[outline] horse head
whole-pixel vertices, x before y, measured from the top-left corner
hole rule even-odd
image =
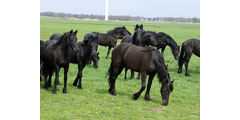
[[[90,33],[92,34],[87,34],[85,38],[84,37],[84,42],[89,46],[90,50],[90,56],[92,60],[93,58],[94,66],[96,68],[98,67],[98,63],[99,57],[98,58],[99,53],[97,53],[98,47],[98,36],[94,33]]]
[[[138,23],[135,28],[135,31],[133,36],[132,43],[138,46],[142,46],[141,42],[142,40],[142,36],[144,32],[143,29],[143,25],[140,25],[139,27]]]
[[[169,96],[172,91],[173,91],[173,84],[174,80],[172,81],[171,82],[170,77],[167,66],[164,63],[164,61],[162,61],[162,58],[160,55],[161,58],[159,58],[159,62],[160,62],[157,66],[159,67],[156,69],[159,69],[158,74],[157,73],[159,81],[162,82],[162,86],[160,90],[160,92],[162,96],[162,105],[166,106],[167,105],[168,105],[169,100]]]
[[[78,45],[77,42],[77,31],[78,33],[77,29],[74,33],[73,30],[71,30],[71,31],[64,34],[63,37],[64,38],[66,38],[66,43],[75,51],[79,51]]]
[[[113,31],[113,33],[118,37],[116,38],[121,39],[126,35],[131,35],[131,33],[127,30],[125,26],[121,27],[116,27]]]

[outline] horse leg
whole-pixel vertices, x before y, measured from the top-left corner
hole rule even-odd
[[[140,72],[138,72],[138,76],[137,79],[140,80]]]
[[[57,66],[56,66],[55,79],[54,85],[53,94],[56,94],[57,82],[58,80],[59,82],[59,72],[60,68]]]
[[[109,45],[108,49],[106,59],[108,59],[109,54],[111,50],[111,47]]]
[[[78,73],[74,81],[73,86],[75,86],[76,88],[79,78],[79,74],[81,73],[79,73],[81,65],[82,64],[78,63]]]
[[[51,87],[51,81],[53,73],[52,70],[50,73],[49,71],[49,76],[48,80],[47,89]]]
[[[150,73],[148,82],[147,86],[147,90],[145,94],[145,98],[144,99],[148,101],[151,101],[150,96],[150,91],[152,83],[152,81],[156,73],[152,74],[151,75]]]
[[[79,76],[78,77],[79,71],[74,81],[73,86],[75,86],[76,87],[78,82]]]
[[[184,54],[185,52],[184,45],[182,45],[180,55],[178,60],[178,64],[179,68],[178,69],[178,73],[181,74],[182,72],[182,68],[184,61],[184,57],[185,59]]]
[[[126,81],[127,77],[127,70],[128,70],[125,66],[125,74],[124,78]]]
[[[48,86],[47,83],[48,85],[47,76],[49,76],[45,74],[44,77],[45,85],[44,83],[44,88],[48,89],[47,88]]]
[[[134,79],[134,72],[135,71],[131,70],[131,75],[130,80]]]
[[[81,83],[82,79],[82,68],[81,68],[78,74],[79,78],[78,90],[79,89],[83,89],[82,86],[82,81]]]
[[[137,98],[141,95],[142,91],[144,91],[146,84],[146,75],[147,75],[145,71],[143,72],[141,72],[141,78],[142,84],[141,88],[137,93],[133,94],[133,98],[134,100],[139,99]]]
[[[186,53],[185,57],[184,61],[185,60],[184,64],[185,62],[185,70],[186,68],[185,76],[190,76],[188,69],[189,60],[190,60],[192,53]]]
[[[69,68],[69,64],[67,64],[64,68],[64,84],[63,93],[67,93],[67,75]]]
[[[116,96],[115,85],[116,80],[118,76],[121,72],[123,70],[124,66],[122,65],[118,67],[112,66],[111,64],[110,69],[112,69],[110,73],[109,80],[110,87],[108,91],[109,93],[115,96]]]

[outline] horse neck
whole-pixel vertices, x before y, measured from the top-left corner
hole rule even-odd
[[[166,42],[166,44],[170,46],[172,50],[177,48],[178,47],[176,42],[172,39],[167,39]]]
[[[158,72],[158,74],[157,72],[158,76],[159,82],[162,82],[162,84],[168,83],[169,81],[169,79],[167,79],[168,75],[167,71],[163,65]]]
[[[90,46],[84,43],[81,45],[83,48],[83,56],[85,60],[89,60],[91,56],[91,50]]]
[[[119,36],[118,33],[115,33],[114,30],[111,30],[107,32],[107,34],[117,39],[118,39]]]
[[[141,41],[142,34],[135,32],[133,36],[133,39],[135,40],[132,40],[136,43],[134,43],[135,45],[138,41],[140,45]]]
[[[69,52],[68,52],[70,48],[71,50],[70,46],[63,42],[59,47],[62,52],[64,56],[68,58],[69,56]]]

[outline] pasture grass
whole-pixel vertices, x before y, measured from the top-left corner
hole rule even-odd
[[[141,82],[137,79],[129,80],[130,75],[130,71],[128,71],[128,79],[124,81],[124,70],[118,77],[116,83],[116,88],[117,96],[110,95],[107,91],[109,87],[106,76],[111,60],[111,53],[108,60],[105,59],[107,51],[107,47],[98,46],[98,48],[100,59],[98,69],[94,69],[92,64],[85,67],[83,71],[82,84],[84,89],[80,90],[72,86],[72,84],[77,74],[77,64],[70,64],[70,68],[68,74],[68,94],[62,94],[63,84],[63,70],[61,70],[59,79],[61,84],[57,88],[57,94],[52,94],[53,87],[47,90],[43,88],[44,81],[40,83],[40,118],[43,120],[50,120],[54,119],[61,120],[97,119],[101,120],[110,119],[123,119],[127,120],[144,119],[164,119],[185,120],[200,119],[200,58],[194,55],[192,57],[189,64],[190,77],[184,77],[185,69],[183,66],[183,74],[178,74],[177,71],[178,67],[177,62],[174,58],[169,47],[166,48],[165,53],[165,62],[168,66],[170,77],[175,80],[174,85],[174,89],[170,96],[169,106],[162,106],[160,90],[161,84],[159,84],[157,77],[154,78],[150,93],[151,102],[145,101],[144,97],[146,89],[137,100],[132,100],[132,95],[139,90],[141,86]],[[195,38],[200,39],[200,24],[190,24],[168,23],[133,22],[109,21],[91,21],[83,20],[61,19],[44,17],[40,17],[40,39],[45,41],[48,40],[49,36],[54,33],[63,33],[68,31],[71,29],[78,30],[77,36],[79,41],[82,41],[84,34],[95,31],[105,33],[112,28],[119,26],[126,26],[128,30],[132,33],[136,24],[143,24],[145,30],[149,30],[159,32],[165,32],[173,37],[179,46],[184,41],[191,38]],[[119,45],[121,40],[117,40]],[[135,72],[135,77],[138,75]],[[55,77],[53,76],[53,82]]]

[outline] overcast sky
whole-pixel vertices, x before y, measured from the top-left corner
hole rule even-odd
[[[154,17],[196,17],[200,18],[200,0],[109,0],[109,15],[129,15],[133,16]],[[55,12],[61,12],[79,14],[91,14],[104,15],[105,13],[105,0],[40,0],[40,12],[44,12],[48,11]]]

